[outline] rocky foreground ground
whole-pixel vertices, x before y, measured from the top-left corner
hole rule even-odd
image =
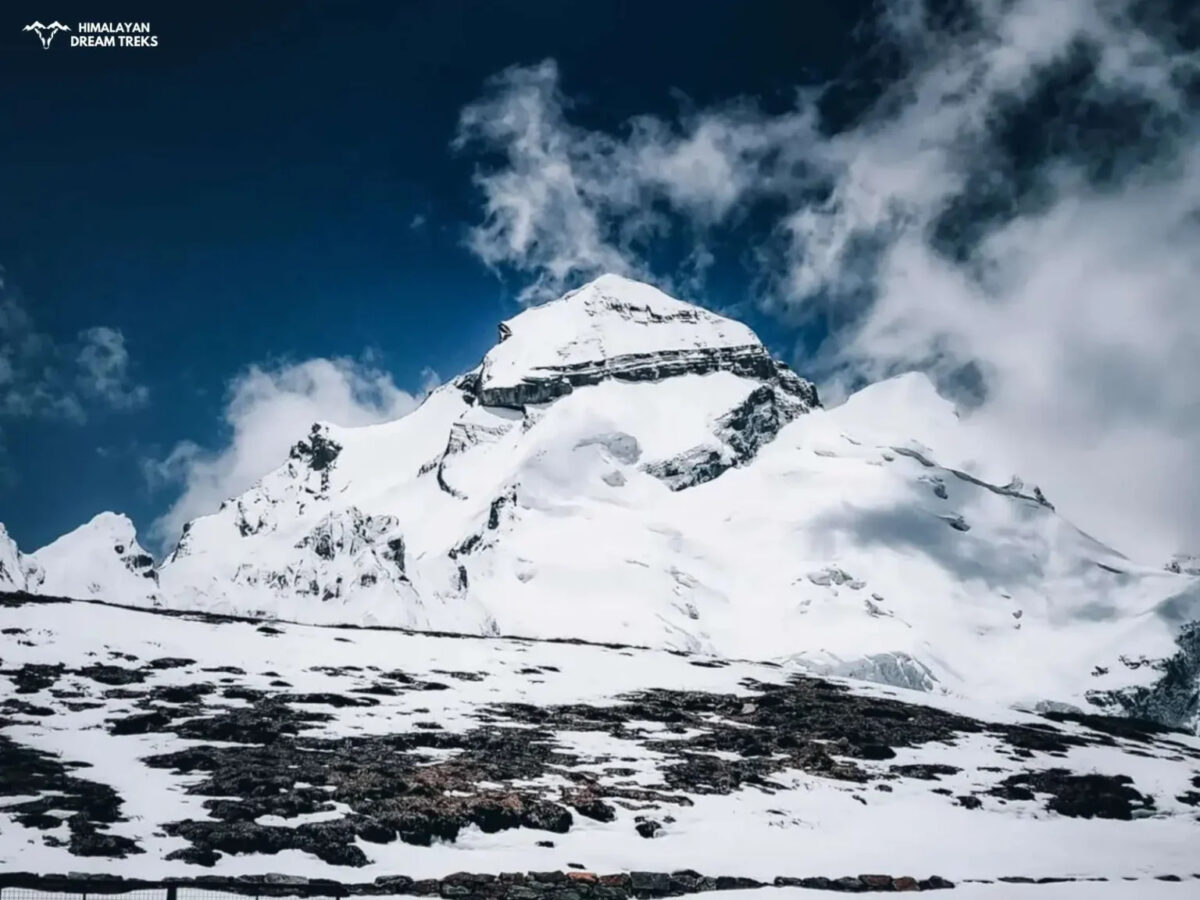
[[[897,689],[809,677],[776,664],[719,659],[614,645],[410,634],[393,630],[333,629],[202,615],[167,614],[10,593],[0,597],[0,858],[9,885],[54,886],[57,873],[84,873],[113,889],[124,879],[216,884],[250,893],[314,891],[524,900],[647,897],[775,885],[854,892],[940,889],[971,882],[1152,881],[1200,877],[1193,852],[1200,835],[1200,740],[1139,721],[1065,712],[1043,717]]]

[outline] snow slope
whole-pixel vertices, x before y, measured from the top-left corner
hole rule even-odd
[[[594,872],[694,870],[764,879],[878,872],[966,880],[1008,877],[1134,878],[1149,891],[1156,876],[1195,872],[1200,739],[1101,720],[1051,720],[982,703],[876,686],[796,678],[798,668],[624,647],[261,623],[0,595],[0,762],[20,783],[0,778],[0,863],[7,871],[112,873],[151,879],[192,874],[240,875],[272,872],[364,882],[383,875],[433,879],[457,872],[556,870],[575,862]]]
[[[36,554],[56,592],[125,603],[254,615],[299,622],[377,624],[469,633],[585,638],[761,659],[789,659],[814,671],[1033,707],[1043,701],[1126,710],[1195,728],[1200,642],[1188,629],[1200,616],[1200,580],[1183,565],[1173,571],[1137,565],[1065,522],[1039,490],[1005,474],[922,375],[907,375],[871,386],[834,409],[822,409],[812,386],[776,361],[746,327],[614,275],[509,320],[479,367],[433,392],[417,410],[400,420],[359,429],[316,423],[279,468],[213,514],[190,523],[175,550],[149,578],[129,569],[114,542],[134,548],[132,533],[87,526]]]
[[[157,575],[153,559],[137,542],[134,525],[127,516],[106,512],[95,516],[92,520],[42,548],[32,555],[32,559],[46,574],[39,589],[41,593],[56,596],[116,598],[139,597],[153,604],[157,602]]]

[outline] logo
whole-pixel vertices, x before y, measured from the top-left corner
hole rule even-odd
[[[47,26],[37,21],[29,25],[25,26],[22,30],[26,32],[31,31],[35,32],[41,41],[43,48],[48,50],[55,35],[60,31],[72,31],[69,27],[55,21],[48,25]]]
[[[153,48],[158,46],[158,36],[154,33],[150,22],[140,21],[81,21],[73,28],[56,20],[47,26],[38,21],[26,26],[21,30],[35,32],[41,41],[43,48],[48,50],[56,34],[61,31],[69,33],[68,44],[69,48]]]

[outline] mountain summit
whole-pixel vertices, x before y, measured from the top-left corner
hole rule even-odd
[[[170,557],[151,569],[124,519],[104,516],[28,558],[0,537],[0,560],[16,588],[141,604],[312,622],[393,625],[417,629],[632,643],[749,658],[784,660],[812,671],[1015,703],[1049,701],[1129,712],[1196,727],[1194,621],[1200,618],[1200,581],[1193,574],[1138,566],[1064,522],[1041,491],[1019,480],[989,480],[999,463],[965,451],[953,409],[920,374],[870,386],[836,409],[822,409],[813,386],[776,360],[746,326],[624,278],[607,275],[562,298],[509,319],[478,367],[434,391],[416,411],[393,422],[356,429],[316,423],[275,470],[214,513],[189,523]]]
[[[608,274],[552,303],[531,309],[500,325],[500,342],[485,355],[478,374],[478,399],[491,405],[517,406],[549,400],[575,387],[614,378],[624,380],[659,380],[674,374],[699,374],[720,369],[771,378],[775,366],[756,335],[744,325],[672,298],[651,286]]]

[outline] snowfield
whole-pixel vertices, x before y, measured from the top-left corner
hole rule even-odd
[[[1200,832],[1200,739],[1103,718],[1049,720],[999,706],[862,683],[807,678],[796,667],[594,644],[447,636],[184,616],[10,593],[0,605],[4,771],[0,807],[0,860],[9,871],[110,873],[151,879],[190,874],[246,875],[276,872],[360,882],[383,876],[442,878],[452,873],[566,869],[573,862],[595,872],[698,870],[706,874],[771,880],[868,872],[964,879],[1191,876]]]

